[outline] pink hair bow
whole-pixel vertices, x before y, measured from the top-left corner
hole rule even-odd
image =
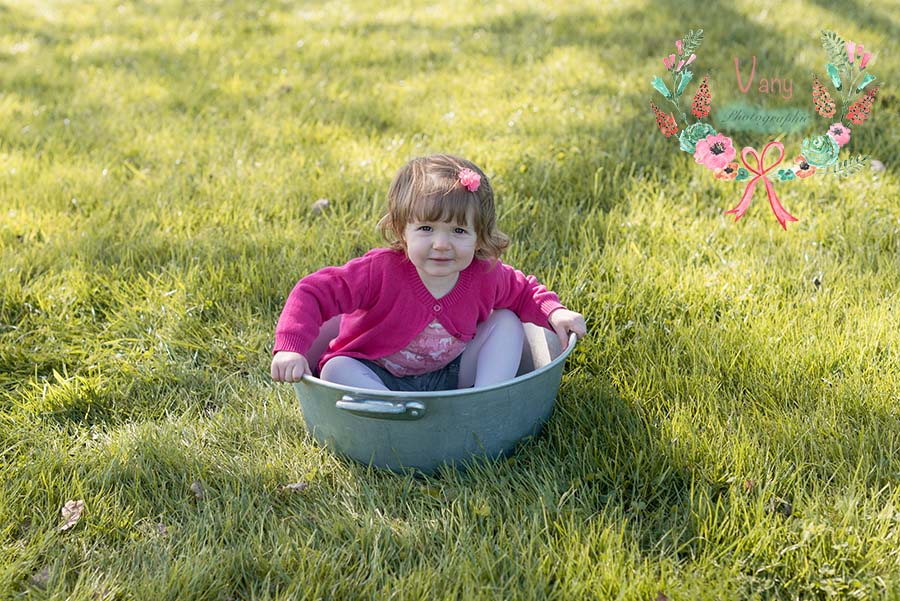
[[[477,191],[480,185],[481,178],[479,174],[472,170],[467,168],[465,168],[459,171],[459,181],[465,188],[471,192]]]

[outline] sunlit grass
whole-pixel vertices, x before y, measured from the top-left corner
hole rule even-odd
[[[491,598],[544,599],[898,598],[900,336],[897,329],[900,234],[897,94],[900,62],[891,54],[900,17],[896,3],[765,3],[535,2],[447,3],[271,2],[41,2],[0,4],[0,597],[96,599]],[[588,318],[590,332],[569,359],[555,411],[544,432],[508,460],[423,479],[380,473],[341,459],[311,442],[291,388],[271,383],[267,374],[273,330],[285,296],[299,277],[321,266],[343,262],[381,243],[374,227],[392,174],[410,157],[437,151],[459,153],[483,165],[499,194],[500,225],[513,239],[507,261],[539,277]],[[743,99],[774,107],[779,101],[737,93],[732,60],[759,57],[759,73],[794,78],[793,106],[808,107],[809,73],[825,71],[817,30],[831,28],[879,53],[872,67],[882,85],[872,121],[854,130],[851,149],[885,162],[887,170],[840,181],[817,178],[778,187],[780,199],[801,220],[782,232],[759,189],[750,212],[736,224],[722,212],[738,203],[742,187],[718,182],[656,131],[649,107],[650,81],[677,35],[700,26],[708,32],[697,63],[717,81],[714,104]],[[68,499],[85,499],[85,514],[73,530],[59,533],[59,510]],[[308,482],[301,493],[280,492],[280,485]],[[310,206],[327,197],[330,209],[315,215]],[[785,139],[790,161],[800,139]],[[735,143],[764,144],[762,135]]]

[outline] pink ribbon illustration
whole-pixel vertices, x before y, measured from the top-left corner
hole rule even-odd
[[[773,212],[782,228],[786,230],[786,221],[797,221],[797,219],[787,212],[779,201],[772,183],[765,175],[781,163],[784,158],[784,146],[779,142],[773,141],[767,144],[760,155],[751,147],[744,147],[741,152],[741,159],[746,168],[757,176],[748,182],[740,202],[737,206],[730,210],[726,211],[726,214],[736,214],[735,222],[742,217],[750,205],[757,181],[762,178],[765,184],[769,202]],[[779,152],[779,157],[768,167],[764,167],[764,161],[767,151],[774,146]],[[756,160],[757,168],[752,167],[746,158],[749,153]]]

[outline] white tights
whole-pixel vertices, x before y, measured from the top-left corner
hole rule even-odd
[[[494,310],[487,320],[478,325],[476,335],[467,345],[461,356],[458,388],[462,388],[487,386],[509,380],[515,377],[520,362],[524,340],[524,330],[517,316],[509,310]],[[326,362],[321,371],[320,378],[327,381],[354,387],[381,390],[388,390],[380,378],[365,364],[351,357],[337,356]]]

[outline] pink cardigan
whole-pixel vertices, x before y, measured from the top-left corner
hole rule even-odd
[[[548,317],[552,311],[562,307],[556,294],[546,289],[536,279],[498,261],[493,266],[487,261],[476,259],[461,273],[454,288],[440,299],[435,299],[422,282],[414,266],[402,251],[375,249],[341,267],[328,267],[302,278],[290,293],[277,325],[273,352],[292,351],[305,354],[317,336],[321,325],[332,317],[343,314],[339,335],[331,343],[319,362],[319,368],[329,359],[338,355],[370,359],[387,356],[402,349],[431,322],[437,319],[450,334],[466,342],[474,338],[477,324],[487,319],[492,310],[502,308],[511,309],[521,320],[549,328]]]

